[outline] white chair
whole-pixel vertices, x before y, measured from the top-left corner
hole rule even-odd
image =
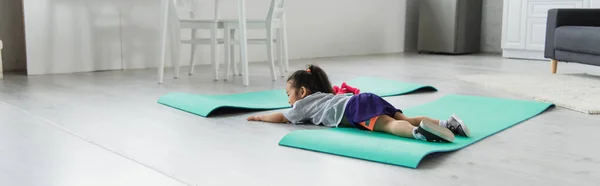
[[[162,51],[162,58],[159,67],[159,83],[162,83],[164,72],[164,67],[166,60],[166,53],[167,48],[170,48],[174,67],[174,78],[178,78],[180,65],[180,44],[191,44],[191,53],[189,65],[189,74],[192,75],[195,67],[194,58],[197,45],[211,45],[211,60],[214,80],[217,81],[218,77],[219,61],[217,44],[224,44],[224,40],[218,38],[218,31],[223,28],[223,24],[218,21],[219,17],[219,0],[215,0],[214,13],[213,19],[196,19],[194,10],[197,6],[196,5],[195,0],[166,0],[167,6],[165,7],[169,9],[170,15],[165,14],[163,20],[167,20],[167,23],[163,23],[163,41],[164,45]],[[210,38],[199,38],[196,36],[198,29],[206,29],[210,30]],[[191,38],[181,40],[180,33],[182,29],[191,29]],[[180,9],[182,9],[189,14],[189,18],[181,18],[178,13]],[[170,34],[170,42],[166,42]],[[166,46],[168,43],[169,47]]]
[[[265,44],[267,48],[267,57],[269,62],[272,78],[273,80],[277,80],[277,76],[275,70],[275,65],[273,51],[273,44],[277,42],[278,48],[277,53],[281,75],[284,76],[289,69],[287,47],[287,40],[284,4],[284,0],[271,0],[269,11],[265,19],[247,19],[247,29],[262,29],[266,30],[266,38],[258,39],[248,39],[248,45],[260,45]],[[227,65],[226,75],[225,80],[230,77],[230,72],[234,71],[234,77],[237,72],[237,66],[234,57],[234,46],[239,45],[240,41],[235,39],[235,30],[239,28],[239,23],[237,19],[233,19],[231,20],[220,20],[223,24],[225,32],[224,35],[225,41],[225,62]],[[248,68],[248,64],[243,64],[240,66]],[[243,78],[248,79],[248,74],[239,74],[246,76]]]

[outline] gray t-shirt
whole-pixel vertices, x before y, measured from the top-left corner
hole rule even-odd
[[[303,123],[312,123],[316,125],[323,124],[324,126],[333,127],[337,126],[341,121],[344,116],[345,107],[351,97],[347,95],[336,95],[328,93],[317,92],[295,102],[290,110],[283,113],[285,118],[294,124]]]

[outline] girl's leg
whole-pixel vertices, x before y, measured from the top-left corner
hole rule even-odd
[[[394,119],[399,120],[403,120],[408,122],[412,125],[415,126],[419,126],[422,120],[427,120],[433,123],[438,123],[439,125],[440,121],[438,120],[423,116],[415,117],[408,117],[403,114],[400,112],[396,112],[394,116]]]
[[[415,126],[411,125],[412,124],[407,121],[403,120],[397,120],[387,115],[383,115],[379,116],[375,123],[373,130],[377,132],[383,132],[391,134],[402,137],[411,138],[415,138],[413,134],[413,129],[414,131]]]
[[[431,123],[435,123],[447,128],[453,132],[455,134],[459,134],[459,135],[468,137],[470,136],[470,132],[468,128],[464,123],[458,116],[454,115],[453,115],[447,120],[443,120],[443,122],[440,122],[440,120],[434,119],[427,117],[422,116],[416,117],[408,117],[403,114],[399,112],[395,112],[394,119],[399,120],[403,120],[408,121],[411,125],[415,126],[419,126],[419,125],[423,119]]]
[[[403,120],[397,120],[387,115],[380,115],[376,121],[374,126],[373,131],[379,132],[383,132],[391,134],[402,137],[434,142],[450,142],[454,140],[454,136],[451,131],[436,124],[425,121],[417,127],[414,126],[407,121]]]

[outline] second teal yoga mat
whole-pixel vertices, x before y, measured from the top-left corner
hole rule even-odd
[[[178,92],[167,94],[159,98],[158,103],[201,116],[207,117],[218,109],[242,109],[261,110],[280,109],[290,107],[285,91],[284,89],[279,90],[273,90],[257,92],[252,92],[236,94],[216,95],[210,95],[194,94]],[[360,77],[347,82],[351,86],[359,88],[363,92],[369,92],[374,93],[383,97],[406,94],[422,90],[427,91],[438,91],[432,86],[397,81],[383,78],[367,77]]]
[[[394,165],[416,168],[422,158],[431,153],[440,152],[454,151],[465,147],[537,115],[555,105],[548,103],[531,101],[495,98],[457,95],[447,95],[435,101],[403,110],[407,116],[428,116],[440,119],[446,119],[454,112],[462,118],[471,131],[473,137],[467,138],[457,136],[453,143],[435,143],[399,137],[383,133],[360,130],[352,128],[339,128],[308,130],[299,130],[289,133],[280,140],[279,145],[349,157]]]

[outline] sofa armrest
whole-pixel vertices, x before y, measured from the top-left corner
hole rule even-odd
[[[600,27],[600,9],[550,9],[548,12],[546,33],[545,44],[545,49],[544,56],[547,58],[554,59],[554,44],[555,32],[556,28],[563,26],[596,26]]]

